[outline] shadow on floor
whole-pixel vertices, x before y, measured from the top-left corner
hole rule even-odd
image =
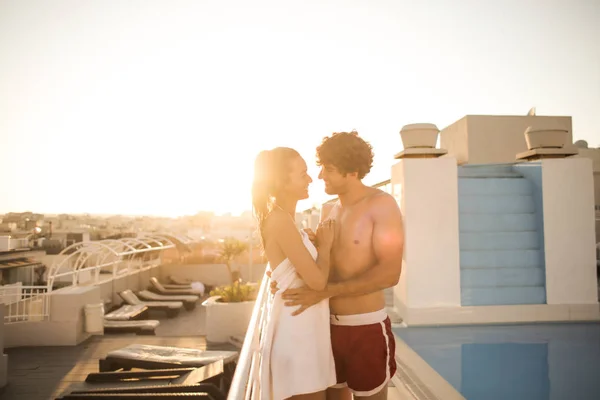
[[[205,313],[204,308],[199,303],[195,310],[188,312],[184,310],[178,317],[170,319],[160,312],[152,312],[148,318],[160,320],[161,324],[156,331],[156,336],[141,336],[133,334],[115,334],[100,336],[94,336],[78,346],[44,347],[26,347],[6,349],[5,351],[8,356],[8,385],[0,394],[0,400],[43,400],[52,399],[61,394],[71,383],[84,381],[87,375],[92,372],[98,372],[98,360],[105,357],[108,352],[136,343],[141,344],[184,347],[197,349],[237,350],[234,346],[227,344],[220,346],[212,345],[208,347],[204,337],[205,331]]]

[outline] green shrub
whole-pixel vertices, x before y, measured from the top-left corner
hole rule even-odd
[[[254,286],[246,284],[241,283],[236,281],[232,284],[218,287],[214,289],[210,292],[210,296],[221,296],[220,302],[229,303],[249,301],[256,299],[256,291]]]

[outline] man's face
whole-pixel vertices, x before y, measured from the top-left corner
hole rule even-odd
[[[319,175],[319,179],[323,180],[325,184],[325,193],[332,195],[337,195],[346,191],[346,187],[348,180],[348,175],[341,174],[338,169],[334,166],[329,164],[323,164],[321,168]]]

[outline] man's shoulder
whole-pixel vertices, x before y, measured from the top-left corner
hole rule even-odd
[[[379,189],[374,188],[372,193],[369,197],[369,205],[373,207],[386,206],[397,206],[396,199],[390,194]]]
[[[386,192],[376,189],[378,191],[372,195],[369,199],[368,206],[369,212],[374,216],[385,216],[391,213],[400,212],[399,206],[396,200],[393,196]]]

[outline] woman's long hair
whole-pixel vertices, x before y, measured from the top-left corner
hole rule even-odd
[[[285,147],[278,147],[271,150],[261,151],[256,158],[254,168],[254,178],[252,188],[252,199],[254,216],[257,220],[262,244],[264,250],[265,242],[263,229],[265,220],[273,208],[274,200],[288,179],[291,171],[290,164],[290,160],[300,155],[297,151],[293,149]]]

